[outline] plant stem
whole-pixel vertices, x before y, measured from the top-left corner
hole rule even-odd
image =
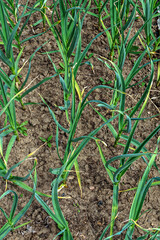
[[[116,216],[117,216],[118,208],[118,197],[119,183],[114,183],[113,186],[113,197],[112,206],[111,221],[110,232],[110,236],[114,235],[113,234],[113,230]],[[113,240],[113,238],[110,239]]]
[[[134,230],[135,224],[134,224],[130,226],[127,231],[125,238],[125,240],[129,240],[132,239],[133,232]]]
[[[68,76],[69,78],[68,73],[68,69],[69,61],[66,56],[65,61],[65,73],[64,80],[67,88],[68,90]],[[68,101],[68,97],[70,97],[67,95],[69,94],[64,91],[64,101]],[[69,123],[70,121],[69,120],[68,109],[65,110],[66,114],[66,118]]]
[[[19,98],[20,102],[21,105],[23,110],[27,110],[26,109],[22,100],[21,97]]]
[[[19,135],[17,130],[15,130],[14,132],[14,136],[15,134],[17,138],[16,139],[18,142],[20,140]]]

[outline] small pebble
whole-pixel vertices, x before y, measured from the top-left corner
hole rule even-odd
[[[99,206],[103,205],[103,201],[99,201],[98,203],[98,207]]]

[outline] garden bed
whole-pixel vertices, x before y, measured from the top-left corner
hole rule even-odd
[[[71,168],[65,184],[61,191],[57,189],[60,206],[74,240],[98,240],[106,226],[110,224],[113,198],[113,184],[106,170],[101,158],[96,140],[104,153],[106,164],[109,159],[123,154],[126,140],[119,140],[120,145],[114,146],[115,138],[106,124],[96,135],[94,140],[93,136],[78,156],[78,162],[82,191],[79,186],[75,168]],[[66,120],[66,113],[56,106],[64,106],[64,89],[57,75],[44,83],[23,98],[23,103],[38,103],[25,106],[25,111],[17,100],[15,101],[16,121],[20,124],[27,121],[27,136],[19,133],[19,141],[16,140],[12,148],[7,167],[8,169],[35,151],[35,153],[27,159],[12,172],[14,176],[25,177],[32,168],[36,158],[37,185],[35,190],[48,195],[52,195],[52,181],[56,179],[56,175],[52,174],[49,169],[61,168],[62,164],[57,154],[56,139],[56,124],[49,111],[48,107],[54,112],[57,120],[65,129],[69,129],[71,123]],[[87,63],[79,67],[76,78],[80,91],[84,90],[83,97],[94,87],[100,85],[111,87],[95,89],[87,100],[97,100],[85,108],[77,125],[74,137],[88,136],[92,131],[104,124],[102,117],[108,120],[117,114],[121,115],[121,97],[115,105],[115,111],[112,107],[115,72],[107,67],[104,61],[110,60],[110,48],[105,32],[94,40],[83,61]],[[31,62],[31,70],[27,84],[28,88],[39,83],[42,79],[55,75],[55,70],[48,56],[44,52],[57,51],[58,47],[52,31],[47,31],[43,35],[33,38],[21,45],[25,47],[19,63],[19,68],[23,66],[20,79],[20,87],[23,83],[29,68],[29,58],[39,46],[45,43],[37,52]],[[18,223],[19,225],[24,223],[28,224],[9,233],[4,239],[53,239],[60,230],[56,224],[35,197],[28,210]],[[118,212],[113,229],[114,233],[118,233],[129,220],[130,210],[136,190],[127,190],[137,187],[147,166],[141,156],[132,163],[127,171],[121,178],[119,183]],[[123,134],[129,137],[133,128],[135,121],[139,118],[133,138],[141,144],[159,125],[159,102],[160,92],[157,86],[157,62],[154,62],[153,86],[148,90],[149,96],[143,112],[141,116],[138,115],[143,105],[136,112],[132,121],[131,130]],[[148,233],[144,239],[149,239],[155,232],[152,228],[157,228],[159,233],[160,202],[159,197],[159,184],[157,179],[157,186],[150,187],[144,200],[141,212],[142,216],[137,220],[137,225],[131,239],[135,239]],[[152,70],[150,63],[138,72],[129,84],[133,87],[126,88],[125,105],[123,112],[129,116],[133,108],[142,97],[150,81]],[[82,51],[104,28],[98,26],[98,18],[86,13],[81,31],[82,35]],[[7,189],[5,178],[1,177],[0,196],[7,190],[15,191],[18,196],[18,205],[15,215],[23,209],[31,198],[32,194],[16,184],[12,179],[7,179]],[[21,37],[23,39],[43,32],[43,26],[42,22],[36,26],[31,25],[41,19],[41,13],[37,10],[30,17]],[[137,54],[129,53],[126,57],[122,71],[124,79],[129,75],[141,53]],[[59,154],[63,160],[68,140],[68,134],[59,129]],[[159,134],[158,129],[156,133],[145,146],[150,155],[148,161],[152,157],[157,145],[157,141]],[[61,70],[60,74],[64,79],[64,74],[62,66],[63,59],[59,52],[49,54],[54,64]],[[8,195],[0,201],[0,206],[9,214],[11,210],[13,196]],[[159,154],[155,160],[157,169],[153,166],[149,172],[148,179],[159,177]],[[137,18],[134,23],[130,39],[132,39],[143,23],[142,18]],[[7,148],[7,144],[14,132],[3,137],[4,154]],[[56,213],[50,197],[42,197],[46,204]],[[67,162],[79,145],[80,141],[73,143],[74,150],[71,148],[67,158]],[[140,67],[151,61],[147,51],[140,64]],[[51,148],[39,138],[46,139],[52,135]],[[138,36],[134,44],[140,48],[136,51],[144,51]],[[119,133],[118,117],[112,121],[112,125]],[[119,235],[112,239],[127,239],[125,230]],[[112,61],[116,65],[119,55],[116,48]],[[0,60],[0,67],[6,72],[11,73],[6,65]],[[133,153],[137,148],[132,142],[128,153]],[[27,178],[26,184],[33,188],[33,179]],[[71,117],[72,97],[73,89],[69,96],[71,105],[68,111]],[[112,109],[108,109],[103,106],[96,106],[102,102],[107,103]],[[4,127],[4,113],[1,117],[0,128]],[[111,164],[115,168],[119,169],[119,160]],[[89,11],[97,13],[93,2]],[[153,34],[156,30],[156,19],[153,19]],[[104,20],[105,26],[109,27],[110,18]],[[45,12],[51,21],[51,9]],[[0,215],[2,219],[0,226],[6,223],[4,216]],[[110,236],[109,229],[105,235],[104,239]],[[80,101],[76,92],[76,104]],[[33,7],[33,1],[29,1],[29,6]],[[47,6],[51,5],[53,1],[47,1]],[[119,93],[123,95],[121,87],[119,85]],[[145,39],[145,30],[141,31]],[[23,17],[22,24],[27,17]],[[95,112],[99,110],[100,116]],[[154,55],[151,60],[156,60]],[[20,7],[21,13],[24,7]],[[49,27],[46,22],[46,29]],[[16,55],[18,51],[14,49]]]

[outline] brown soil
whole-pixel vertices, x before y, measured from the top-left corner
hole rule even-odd
[[[112,184],[104,168],[95,142],[92,139],[81,153],[78,159],[82,183],[83,194],[81,199],[80,191],[77,180],[76,174],[73,170],[69,176],[67,182],[67,188],[63,188],[58,195],[70,197],[59,200],[64,215],[69,224],[74,240],[98,240],[104,229],[110,222],[112,198]],[[28,120],[27,130],[28,136],[21,136],[20,141],[15,144],[9,159],[9,167],[18,162],[41,146],[42,142],[39,137],[46,138],[53,134],[52,148],[45,146],[41,147],[35,155],[38,161],[37,168],[38,181],[37,190],[51,195],[51,186],[54,176],[49,171],[50,168],[57,168],[61,166],[56,150],[55,140],[56,126],[46,106],[42,104],[32,105],[27,105],[24,112],[17,103],[17,121],[21,123]],[[27,225],[13,232],[9,233],[5,239],[25,240],[34,239],[32,240],[45,239],[52,240],[59,230],[54,222],[47,214],[35,199],[31,206],[19,223],[30,221]],[[88,53],[95,53],[91,61],[94,67],[94,71],[87,65],[83,65],[80,69],[77,76],[77,81],[81,89],[86,88],[85,93],[94,86],[101,84],[99,78],[102,77],[106,82],[114,79],[114,74],[105,67],[101,62],[97,60],[97,56],[102,56],[107,57],[108,53],[108,45],[106,36],[104,34],[94,42]],[[50,76],[54,74],[54,70],[47,56],[39,53],[57,49],[52,33],[50,31],[41,37],[36,38],[26,43],[23,57],[25,62],[38,46],[49,40],[49,42],[33,57],[31,72],[29,79],[30,82],[34,80],[32,85],[38,82],[45,77]],[[63,95],[59,80],[57,77],[50,80],[25,97],[24,102],[41,102],[39,94],[46,100],[56,115],[61,124],[65,125],[65,114],[54,106],[63,104]],[[138,223],[145,228],[158,227],[158,223],[160,212],[159,187],[152,187],[149,191],[146,197],[142,212],[149,210],[140,219]],[[119,196],[119,210],[115,225],[115,233],[125,225],[129,217],[129,212],[135,191],[121,192]],[[123,177],[120,186],[120,190],[124,190],[137,186],[146,166],[142,159],[138,159],[132,166]],[[76,136],[81,136],[86,135],[101,124],[101,120],[92,109],[88,107],[84,112],[77,127]],[[106,160],[123,153],[123,148],[119,146],[115,148],[113,147],[114,139],[106,126],[96,135],[108,145],[102,147]],[[137,130],[134,137],[141,143],[155,127],[159,125],[159,116],[139,123]],[[99,32],[95,19],[88,16],[84,22],[82,43],[84,48]],[[159,113],[159,91],[155,87],[156,77],[155,73],[153,86],[150,99],[144,112],[143,117],[155,115]],[[126,108],[134,106],[144,91],[145,87],[136,86],[126,91],[130,94],[126,97]],[[15,190],[19,197],[18,210],[19,212],[30,199],[31,194],[20,188],[8,182],[8,189]],[[109,90],[96,90],[92,95],[92,99],[98,99],[109,103],[113,93]],[[18,176],[23,176],[32,168],[34,159],[33,158],[24,162],[15,172]],[[135,59],[131,55],[131,61],[127,58],[124,69],[124,77],[126,77],[133,66]],[[61,157],[64,152],[67,137],[60,131],[60,151]],[[139,72],[133,82],[139,82],[150,68],[148,67]],[[158,135],[158,133],[147,146],[149,150],[154,151]],[[6,211],[9,213],[11,206],[12,198],[6,197],[5,199]],[[51,54],[53,61],[57,66],[61,60],[57,54]],[[33,34],[32,29],[28,26],[23,35],[24,38]],[[1,180],[0,195],[5,191],[5,183]],[[149,175],[151,177],[160,175],[154,168]],[[141,236],[141,231],[136,229],[133,239]],[[104,108],[100,111],[107,118],[111,117],[109,112],[108,114]],[[38,33],[42,31],[42,26],[38,25],[33,32]],[[28,70],[28,65],[26,64],[23,70],[23,80]],[[47,204],[52,208],[52,204],[51,199],[44,198]],[[41,16],[34,14],[30,22],[35,21]],[[2,216],[0,227],[4,225],[5,220]],[[124,239],[124,235],[113,238],[115,239]],[[157,156],[157,164],[159,167],[159,160]],[[2,207],[5,201],[1,201]],[[157,96],[156,100],[151,98]],[[148,61],[144,59],[143,63]],[[117,129],[117,121],[115,125]],[[149,78],[145,81],[148,82]]]

